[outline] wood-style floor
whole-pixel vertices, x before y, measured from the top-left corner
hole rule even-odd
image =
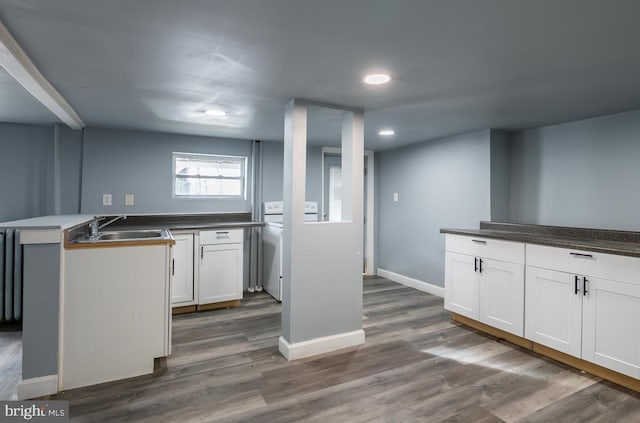
[[[22,333],[19,331],[0,332],[0,400],[17,400],[17,385],[21,379],[22,347]]]
[[[378,277],[364,280],[364,321],[366,344],[356,349],[319,358],[288,362],[277,352],[277,340],[280,333],[280,306],[265,293],[250,294],[239,308],[178,316],[173,321],[173,353],[168,360],[168,368],[162,373],[65,392],[54,397],[71,401],[71,421],[103,422],[297,422],[640,422],[640,395],[497,340],[451,322],[441,299]]]

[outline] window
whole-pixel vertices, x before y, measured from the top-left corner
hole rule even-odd
[[[183,153],[173,153],[174,197],[232,197],[245,198],[246,157],[227,156]]]

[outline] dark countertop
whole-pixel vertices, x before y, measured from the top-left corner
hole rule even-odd
[[[230,229],[235,228],[240,229],[258,227],[264,226],[264,222],[256,221],[251,221],[251,213],[246,213],[218,213],[172,214],[126,215],[126,219],[121,219],[103,228],[102,231],[152,230],[157,229],[168,229],[174,231]],[[88,234],[88,226],[86,222],[68,229],[65,234],[65,240],[73,240]],[[107,215],[100,217],[108,219],[118,215]],[[87,222],[91,220],[90,217]]]
[[[147,215],[127,216],[125,220],[120,220],[109,226],[109,230],[136,229],[150,229],[167,228],[171,230],[198,230],[232,228],[241,228],[260,227],[264,226],[264,222],[252,221],[250,213],[212,213],[210,214],[191,214]]]
[[[640,257],[640,232],[617,231],[597,229],[546,226],[540,225],[529,225],[507,224],[488,222],[481,222],[480,229],[452,229],[444,228],[440,230],[441,233],[479,237],[535,244],[554,247],[573,249],[636,257]]]
[[[219,229],[232,229],[239,228],[262,227],[266,224],[263,222],[252,221],[248,222],[192,222],[163,224],[145,224],[123,225],[119,225],[115,224],[109,227],[109,230],[124,230],[128,229],[133,230],[139,230],[163,228],[167,228],[174,231],[183,230],[196,230]]]

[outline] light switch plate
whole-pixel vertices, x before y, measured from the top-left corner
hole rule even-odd
[[[134,206],[134,194],[125,194],[125,206]]]
[[[110,194],[103,194],[102,198],[102,202],[103,206],[111,206],[112,204],[112,195]]]
[[[399,194],[396,192],[394,192],[393,195],[393,201],[395,202],[399,201]]]

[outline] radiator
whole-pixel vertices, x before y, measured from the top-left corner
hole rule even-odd
[[[22,250],[22,246],[19,241],[19,230],[11,229],[6,229],[4,233],[0,233],[0,322],[16,322],[21,320],[22,316],[22,298],[23,286],[22,273],[23,267]]]

